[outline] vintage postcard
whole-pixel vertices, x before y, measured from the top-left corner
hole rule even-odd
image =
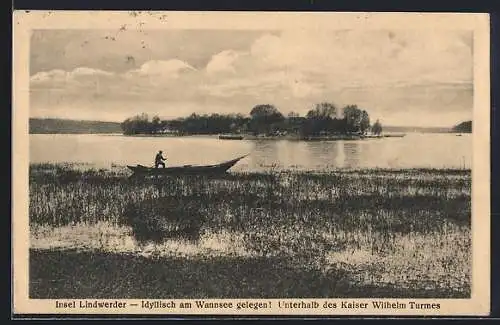
[[[297,315],[335,316],[340,315],[488,315],[490,306],[490,189],[489,16],[485,14],[356,13],[16,11],[13,16],[13,306],[16,314]]]

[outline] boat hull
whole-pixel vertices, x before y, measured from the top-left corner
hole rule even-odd
[[[208,165],[200,166],[188,165],[171,167],[163,168],[153,168],[141,165],[131,166],[127,166],[135,175],[148,176],[178,175],[207,175],[224,174],[240,160],[247,156],[243,156],[238,158],[222,163],[214,165]]]

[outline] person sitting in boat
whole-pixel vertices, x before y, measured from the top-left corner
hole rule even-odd
[[[164,161],[167,159],[162,156],[162,151],[160,150],[157,154],[155,158],[155,168],[159,168],[160,164],[164,169],[165,167],[165,163],[162,161]]]

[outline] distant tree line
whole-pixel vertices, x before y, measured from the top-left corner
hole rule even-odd
[[[273,104],[262,104],[254,106],[247,117],[241,114],[205,114],[201,115],[194,113],[187,117],[170,120],[161,120],[158,116],[154,116],[150,119],[148,115],[144,113],[125,120],[121,125],[124,134],[130,135],[137,134],[156,134],[161,133],[194,134],[248,133],[258,135],[273,135],[294,134],[306,136],[341,134],[364,134],[371,130],[374,134],[382,133],[382,127],[378,121],[371,127],[369,114],[355,105],[348,105],[339,112],[335,104],[324,102],[315,105],[315,107],[307,112],[306,116],[301,116],[293,111],[285,117]]]
[[[119,133],[124,130],[119,128],[121,123],[113,122],[78,120],[72,120],[53,118],[29,118],[29,134],[73,134],[112,133]]]
[[[165,128],[166,122],[161,120],[158,116],[154,116],[150,121],[148,114],[143,113],[130,118],[128,118],[121,123],[121,127],[124,134],[128,135],[141,134],[154,134],[159,132]]]
[[[464,133],[472,133],[472,121],[465,121],[453,127],[453,131],[455,132]]]

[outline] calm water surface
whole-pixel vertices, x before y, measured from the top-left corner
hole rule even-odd
[[[220,140],[216,137],[207,136],[203,137],[194,136],[182,137],[128,137],[120,135],[88,135],[60,134],[50,135],[34,134],[30,135],[30,163],[51,162],[69,162],[86,163],[101,167],[110,167],[114,165],[133,165],[137,164],[152,165],[156,151],[162,150],[167,158],[167,165],[202,164],[211,164],[221,162],[250,152],[250,155],[233,167],[232,171],[258,171],[276,169],[320,170],[346,168],[460,168],[471,168],[472,160],[472,135],[408,133],[404,138],[369,139],[350,141],[318,141],[311,142],[279,140]]]

